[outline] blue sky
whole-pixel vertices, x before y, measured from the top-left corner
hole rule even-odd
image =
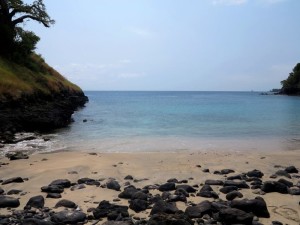
[[[299,27],[300,15],[299,11],[300,5],[300,0],[161,0],[44,0],[48,12],[56,22],[49,30],[34,22],[27,22],[25,27],[33,31],[42,38],[38,45],[37,52],[43,55],[47,62],[70,80],[80,86],[85,90],[163,90],[220,91],[246,91],[253,90],[262,91],[280,87],[280,81],[286,78],[296,63],[300,62],[300,32]]]

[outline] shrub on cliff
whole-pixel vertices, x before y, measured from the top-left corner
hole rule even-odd
[[[282,87],[282,92],[286,94],[293,95],[299,95],[300,93],[300,63],[298,63],[294,68],[292,72],[291,72],[286,80],[281,81]]]

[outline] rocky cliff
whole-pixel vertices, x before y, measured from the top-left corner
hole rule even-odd
[[[36,131],[41,132],[48,131],[66,126],[72,121],[71,117],[75,110],[84,106],[88,99],[80,88],[67,80],[55,70],[46,64],[41,57],[34,55],[32,68],[21,66],[0,57],[0,135],[8,131],[12,133],[20,131]]]

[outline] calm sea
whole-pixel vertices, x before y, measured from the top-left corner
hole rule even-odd
[[[95,151],[111,151],[115,152],[158,151],[229,150],[247,151],[252,150],[264,151],[273,150],[291,150],[300,149],[300,98],[276,95],[262,95],[256,92],[127,92],[110,91],[106,92],[85,92],[91,101],[84,108],[73,115],[75,121],[67,128],[59,130],[55,138],[55,143],[51,148],[60,149],[69,149]]]

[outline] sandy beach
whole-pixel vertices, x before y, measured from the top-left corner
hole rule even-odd
[[[172,178],[179,180],[187,180],[189,185],[201,188],[207,179],[220,180],[225,180],[227,176],[232,176],[257,169],[264,173],[262,181],[277,180],[282,177],[268,178],[277,171],[292,165],[299,169],[300,165],[300,151],[255,153],[237,152],[203,152],[149,153],[99,153],[77,152],[61,152],[31,155],[29,159],[10,161],[6,158],[2,158],[0,162],[9,164],[1,166],[0,177],[4,180],[14,177],[22,177],[25,181],[21,183],[11,183],[0,186],[7,192],[12,189],[23,190],[18,194],[12,196],[20,199],[20,205],[17,209],[23,209],[29,199],[34,196],[42,195],[46,198],[47,193],[41,192],[41,187],[49,185],[53,180],[62,179],[67,179],[74,183],[81,178],[91,178],[100,181],[101,186],[86,185],[85,189],[73,190],[65,188],[61,198],[71,200],[77,204],[84,213],[91,214],[87,212],[89,208],[96,207],[101,201],[106,200],[112,202],[117,199],[119,205],[128,205],[128,200],[119,198],[120,191],[111,190],[102,185],[113,177],[121,186],[123,192],[125,182],[124,178],[129,174],[135,179],[128,181],[137,188],[142,188],[148,185],[162,185]],[[263,224],[270,224],[274,221],[279,221],[284,224],[300,224],[300,196],[280,193],[269,193],[262,195],[251,189],[242,189],[243,198],[253,199],[257,196],[263,197],[266,202],[271,218],[259,218],[259,222]],[[137,213],[130,209],[128,214],[141,219],[149,219],[150,209]],[[213,201],[214,199],[191,195],[187,201],[197,204],[205,200]],[[45,198],[45,207],[53,208],[60,199]],[[283,177],[299,187],[299,173],[289,178]],[[222,187],[212,185],[213,190],[218,194],[220,199],[226,200],[225,195],[218,190]],[[225,175],[213,173],[223,169],[231,169],[235,172]],[[177,202],[177,207],[184,211],[189,203]],[[1,209],[0,214],[9,214],[11,210]],[[157,190],[150,190],[151,194],[162,194]],[[202,171],[209,168],[209,172]],[[105,219],[99,223],[104,223]],[[92,224],[91,220],[88,224]]]

